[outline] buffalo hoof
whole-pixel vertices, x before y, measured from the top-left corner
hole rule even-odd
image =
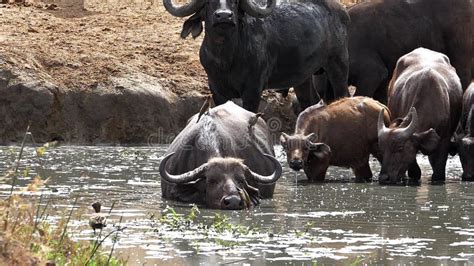
[[[372,182],[372,178],[358,178],[356,177],[354,182],[357,183],[370,183]]]
[[[324,180],[324,178],[320,179],[319,178],[316,178],[312,179],[308,179],[308,182],[311,183],[324,183],[325,178]]]
[[[461,179],[462,181],[473,182],[474,180],[474,176],[472,175],[467,175],[463,174]]]
[[[445,180],[431,180],[431,184],[434,185],[443,185],[445,184]]]
[[[410,186],[419,186],[421,183],[420,179],[410,179],[412,178],[408,179],[407,185]]]
[[[396,186],[405,185],[406,182],[401,178],[395,179],[388,177],[390,176],[384,175],[380,175],[379,178],[379,184],[382,185],[392,185]]]

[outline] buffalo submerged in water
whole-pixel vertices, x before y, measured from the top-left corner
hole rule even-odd
[[[274,152],[268,127],[263,119],[231,102],[226,103],[211,109],[198,120],[198,115],[192,116],[187,125],[173,141],[160,165],[162,196],[168,199],[203,204],[210,208],[223,209],[242,209],[258,204],[260,198],[272,198],[276,180],[280,178],[282,171],[281,165],[274,157]]]

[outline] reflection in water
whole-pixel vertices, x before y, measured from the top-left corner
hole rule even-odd
[[[167,146],[149,147],[81,147],[69,146],[47,151],[43,159],[46,170],[43,176],[53,176],[52,180],[45,189],[39,192],[24,192],[23,188],[30,183],[37,164],[31,148],[26,150],[27,157],[22,161],[21,171],[29,169],[30,174],[20,179],[16,193],[31,194],[33,200],[38,200],[39,193],[51,200],[50,219],[54,223],[78,195],[81,207],[91,213],[90,203],[101,200],[103,207],[102,212],[107,213],[112,203],[117,202],[108,220],[108,232],[123,217],[123,226],[127,226],[116,246],[116,253],[129,259],[130,264],[151,264],[170,265],[235,263],[268,264],[283,264],[293,261],[309,262],[314,261],[324,264],[346,264],[360,260],[364,263],[384,263],[397,264],[414,263],[437,264],[474,262],[474,227],[470,224],[474,212],[474,184],[458,182],[461,170],[457,157],[448,160],[448,183],[442,186],[433,186],[429,184],[430,169],[427,157],[419,156],[419,162],[424,174],[422,185],[417,187],[383,186],[376,184],[357,184],[351,182],[352,174],[350,170],[331,167],[328,172],[328,182],[321,184],[308,184],[302,172],[297,175],[285,167],[283,176],[278,183],[273,199],[263,200],[261,205],[249,211],[218,211],[230,217],[230,224],[252,228],[251,232],[237,233],[228,231],[217,232],[205,227],[213,222],[215,211],[202,208],[195,223],[176,231],[158,222],[166,205],[173,207],[178,214],[188,214],[191,205],[161,199],[158,166]],[[73,237],[80,240],[92,240],[94,236],[87,223],[86,214],[72,222]],[[1,147],[0,152],[0,168],[1,174],[14,159],[15,147]],[[6,197],[10,187],[0,180],[0,194]],[[278,159],[286,166],[286,159],[278,147]],[[373,172],[380,170],[378,164],[372,159]],[[108,247],[112,244],[111,240],[105,242]]]

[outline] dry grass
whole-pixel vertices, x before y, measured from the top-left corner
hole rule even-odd
[[[111,78],[141,73],[158,78],[163,86],[181,95],[187,92],[196,90],[207,94],[207,79],[198,57],[198,52],[201,41],[189,38],[185,40],[180,39],[179,34],[184,20],[170,15],[164,9],[161,0],[9,0],[14,1],[25,2],[31,7],[15,6],[0,9],[0,56],[11,67],[31,71],[63,88],[77,90],[106,90],[112,86]],[[362,0],[343,0],[344,5],[350,5]],[[58,6],[50,9],[50,4],[54,4]]]

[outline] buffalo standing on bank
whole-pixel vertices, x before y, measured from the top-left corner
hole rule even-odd
[[[472,53],[472,28],[471,19],[473,11],[470,0],[380,0],[363,2],[352,7],[348,11],[351,19],[351,23],[348,30],[350,63],[349,84],[357,87],[356,95],[370,96],[384,103],[387,101],[387,86],[398,59],[402,56],[419,47],[423,47],[446,54],[459,75],[463,89],[467,88],[471,80],[471,59],[474,55]]]
[[[210,208],[223,209],[241,209],[259,204],[259,199],[272,197],[275,184],[282,172],[281,164],[274,158],[274,151],[270,141],[270,132],[265,122],[261,117],[254,121],[255,114],[245,110],[231,102],[224,104],[211,109],[207,113],[203,114],[198,122],[198,114],[191,118],[187,125],[173,141],[160,165],[162,196],[168,199],[203,204]],[[249,129],[249,120],[252,124]]]
[[[389,88],[389,101],[388,105],[392,117],[396,118],[387,129],[382,118],[383,110],[380,114],[378,124],[379,146],[383,153],[383,161],[379,180],[380,184],[399,184],[407,171],[410,183],[418,185],[421,175],[421,171],[415,159],[418,151],[428,155],[433,172],[431,179],[433,183],[445,182],[445,169],[450,143],[450,139],[457,126],[461,112],[462,90],[460,80],[446,55],[423,48],[419,48],[400,58],[397,63]]]
[[[265,7],[261,7],[252,0],[193,0],[188,4],[179,7],[172,4],[171,0],[163,0],[166,10],[173,15],[179,17],[192,16],[184,22],[181,37],[191,36],[196,37],[204,30],[201,22],[205,21],[205,36],[200,49],[200,60],[208,76],[209,87],[217,106],[233,98],[242,98],[244,109],[256,112],[258,108],[262,91],[268,88],[286,88],[295,86],[295,91],[301,107],[305,108],[316,102],[316,96],[309,81],[314,73],[325,72],[329,81],[326,90],[330,91],[333,98],[347,96],[348,59],[346,27],[350,20],[344,8],[336,0],[307,0],[296,3],[286,3],[276,6],[275,0],[268,0]]]
[[[329,105],[322,103],[309,107],[300,114],[297,121],[294,135],[288,136],[283,132],[280,141],[286,152],[289,166],[296,171],[303,169],[309,181],[316,181],[320,182],[324,180],[328,166],[332,165],[352,168],[356,178],[356,182],[371,182],[372,174],[369,164],[369,155],[372,154],[381,162],[381,157],[378,146],[377,131],[377,118],[380,111],[386,107],[373,99],[362,97],[341,99]],[[384,119],[389,121],[388,113]]]

